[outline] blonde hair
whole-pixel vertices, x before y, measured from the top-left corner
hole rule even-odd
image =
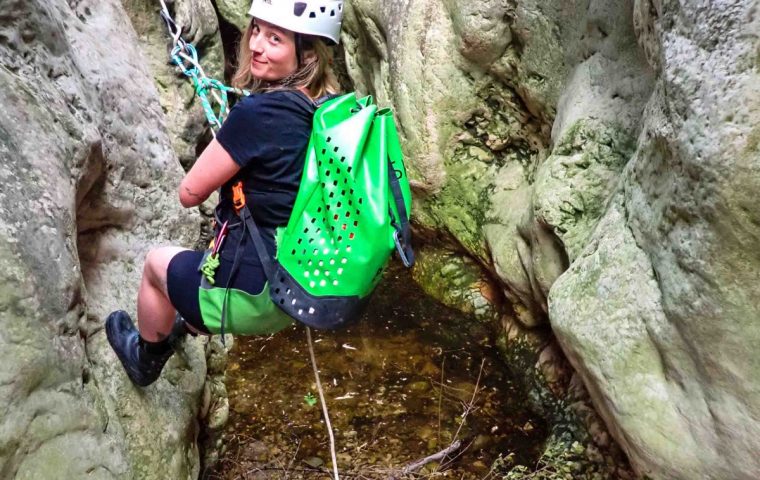
[[[321,38],[302,34],[302,50],[301,55],[304,60],[297,70],[288,76],[276,82],[270,83],[253,77],[250,70],[251,54],[249,43],[254,23],[252,20],[248,26],[240,42],[238,49],[237,68],[232,78],[232,87],[250,90],[254,92],[263,92],[277,90],[306,88],[312,98],[318,98],[328,94],[338,93],[340,87],[331,66],[332,60],[330,49]]]

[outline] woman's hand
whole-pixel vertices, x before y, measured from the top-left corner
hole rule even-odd
[[[238,172],[240,167],[220,144],[214,139],[205,149],[191,169],[186,175],[179,186],[179,197],[181,205],[187,208],[199,205],[205,201],[210,195]]]

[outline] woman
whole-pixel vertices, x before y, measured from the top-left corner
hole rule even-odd
[[[220,187],[220,202],[217,207],[218,225],[239,223],[233,204],[232,186],[242,180],[246,200],[259,227],[270,254],[275,254],[274,229],[287,224],[299,186],[315,108],[314,100],[337,92],[338,86],[329,65],[330,59],[326,42],[338,43],[344,2],[332,0],[295,1],[289,0],[254,0],[249,13],[253,18],[241,42],[238,59],[239,65],[233,79],[233,86],[254,91],[252,95],[241,100],[232,110],[216,137],[202,153],[179,186],[179,200],[185,208],[198,206]],[[201,281],[199,266],[203,260],[203,253],[176,247],[163,247],[148,252],[138,293],[137,309],[139,333],[126,311],[113,312],[106,321],[107,338],[131,379],[136,385],[147,386],[157,379],[164,365],[173,352],[172,342],[187,329],[196,333],[209,334],[200,313],[198,291]],[[215,286],[235,288],[253,294],[261,293],[266,280],[258,255],[241,228],[232,228],[220,251],[220,264],[214,276]],[[237,251],[240,271],[230,276]]]

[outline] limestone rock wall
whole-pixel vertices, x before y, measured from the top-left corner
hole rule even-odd
[[[756,478],[760,465],[757,457],[760,410],[757,343],[760,332],[757,327],[760,214],[752,204],[760,179],[760,156],[757,127],[760,116],[757,33],[760,23],[756,2],[724,2],[719,8],[705,8],[697,2],[673,3],[636,1],[635,20],[640,43],[657,75],[656,85],[646,107],[636,151],[621,176],[621,187],[592,242],[552,290],[552,322],[572,361],[595,391],[598,407],[642,472],[658,478]]]
[[[190,82],[178,69],[169,66],[169,51],[171,47],[166,26],[159,15],[160,2],[156,0],[123,0],[122,4],[137,35],[138,43],[134,46],[140,49],[153,80],[153,85],[158,91],[160,104],[166,119],[166,125],[173,149],[186,169],[191,166],[200,150],[211,139],[211,133],[202,107]],[[167,5],[176,23],[184,28],[182,37],[196,47],[205,73],[212,78],[223,78],[224,56],[218,22],[214,6],[211,0],[168,0]]]
[[[505,349],[522,345],[535,352],[551,347],[550,336],[554,334],[588,389],[593,402],[638,473],[657,478],[753,478],[757,473],[758,398],[757,310],[759,217],[749,200],[760,181],[758,147],[758,5],[751,0],[732,0],[718,4],[699,2],[579,0],[565,1],[505,0],[470,2],[454,0],[349,1],[343,37],[349,72],[357,88],[396,108],[415,194],[414,218],[418,233],[421,258],[434,251],[419,279],[435,279],[431,293],[441,289],[428,267],[447,257],[439,251],[464,252],[489,274],[482,277],[501,293]],[[441,299],[457,298],[443,291]]]
[[[405,151],[413,174],[417,203],[417,224],[445,233],[504,278],[504,293],[514,306],[519,320],[529,326],[546,322],[546,294],[554,279],[568,266],[563,242],[581,244],[601,214],[601,208],[632,149],[642,108],[652,87],[652,75],[634,38],[631,2],[610,6],[603,2],[573,2],[554,5],[550,2],[507,2],[405,1],[379,2],[358,0],[348,4],[344,38],[348,68],[358,90],[374,94],[380,103],[393,103],[403,131]],[[578,244],[570,250],[577,255]]]
[[[0,478],[66,478],[139,479],[197,478],[199,466],[194,444],[196,412],[205,374],[203,346],[189,341],[172,361],[165,377],[155,386],[142,392],[131,386],[106,341],[102,327],[105,314],[118,307],[134,312],[136,289],[145,252],[154,244],[191,244],[198,232],[198,218],[180,209],[174,193],[182,173],[170,141],[156,89],[137,44],[138,39],[120,2],[109,0],[45,1],[5,0],[0,23],[0,198],[0,373],[0,399],[4,409],[0,421]]]
[[[757,313],[760,219],[752,201],[760,175],[758,7],[752,0],[723,1],[611,0],[349,0],[343,37],[347,70],[356,88],[395,108],[415,194],[414,219],[421,263],[414,276],[448,304],[460,304],[483,324],[497,325],[505,355],[533,382],[548,416],[578,414],[599,446],[606,436],[589,410],[565,405],[585,395],[576,379],[582,379],[593,404],[639,474],[666,479],[756,478],[760,411]],[[0,271],[0,401],[0,478],[198,478],[197,413],[219,429],[225,414],[221,379],[206,383],[206,355],[199,341],[187,341],[157,385],[143,391],[131,387],[105,340],[101,323],[108,312],[119,307],[133,311],[141,265],[148,248],[160,244],[192,245],[199,232],[199,217],[180,209],[173,193],[183,171],[209,134],[185,81],[165,67],[166,43],[156,1],[128,0],[3,0],[0,24]],[[225,29],[245,26],[247,1],[177,0],[166,2],[201,52],[209,75],[220,77],[224,67],[218,13]],[[557,348],[557,340],[577,373],[570,383]],[[213,355],[216,374],[222,369],[223,357]]]

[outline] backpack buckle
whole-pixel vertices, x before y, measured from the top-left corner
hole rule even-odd
[[[400,234],[400,230],[396,229],[393,234],[393,238],[395,244],[401,260],[403,264],[406,268],[410,268],[414,263],[414,255],[409,248],[409,254],[407,254],[407,247],[404,242],[401,238]]]

